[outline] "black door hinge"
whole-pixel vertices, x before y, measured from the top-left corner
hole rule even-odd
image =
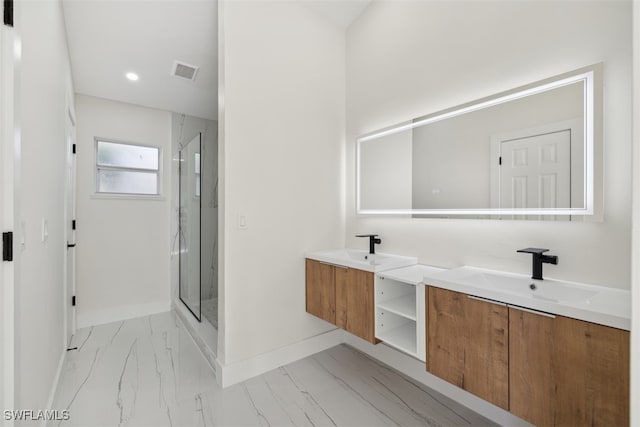
[[[72,220],[72,225],[71,223],[72,229],[72,230],[76,230],[76,220],[74,220],[76,219]]]
[[[3,0],[3,19],[4,25],[11,27],[15,26],[14,25],[14,17],[13,4],[13,0]]]
[[[76,154],[76,144],[74,144],[76,143],[72,144],[72,153],[75,154]]]
[[[74,296],[76,295],[72,296],[72,306],[76,306],[76,296]]]
[[[499,165],[502,165],[502,158],[500,155],[499,160]]]
[[[3,232],[2,236],[2,240],[3,250],[2,249],[3,257],[3,261],[13,261],[13,232]]]

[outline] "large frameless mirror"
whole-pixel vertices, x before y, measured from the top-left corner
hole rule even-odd
[[[601,66],[596,65],[505,92],[457,107],[418,118],[361,136],[357,142],[357,214],[407,214],[417,216],[446,216],[469,215],[480,217],[568,219],[575,215],[594,215],[594,172],[597,120]]]

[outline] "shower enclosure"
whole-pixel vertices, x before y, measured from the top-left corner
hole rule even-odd
[[[201,134],[199,133],[180,150],[179,166],[179,199],[180,203],[179,218],[180,252],[179,261],[179,298],[192,313],[198,321],[202,321],[200,254],[201,255],[201,160]]]
[[[218,319],[217,222],[217,130],[214,122],[182,116],[182,132],[199,129],[191,139],[181,139],[188,142],[180,144],[178,168],[179,209],[178,228],[179,239],[178,282],[178,297],[183,304],[206,329],[214,328],[217,336]]]

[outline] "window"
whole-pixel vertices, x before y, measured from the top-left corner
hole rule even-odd
[[[160,169],[160,149],[156,147],[143,146],[125,143],[119,143],[96,139],[96,193],[134,194],[147,195],[159,195]]]

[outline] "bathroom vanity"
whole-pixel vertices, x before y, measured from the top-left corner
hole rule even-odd
[[[374,344],[382,342],[424,362],[428,372],[536,425],[629,425],[629,362],[630,294],[626,291],[549,279],[535,280],[528,276],[469,267],[462,267],[449,270],[418,264],[416,258],[341,249],[307,254],[306,265],[306,306],[308,312]]]
[[[395,268],[417,263],[417,258],[380,254],[370,254],[364,251],[344,249],[321,252],[308,255],[306,261],[306,311],[374,344],[378,342],[375,336],[375,330],[374,273],[389,268]]]
[[[533,280],[527,276],[467,267],[461,267],[425,277],[425,305],[427,309],[427,371],[536,425],[595,425],[606,426],[629,425],[629,332],[630,322],[629,292],[601,287],[551,280]]]

